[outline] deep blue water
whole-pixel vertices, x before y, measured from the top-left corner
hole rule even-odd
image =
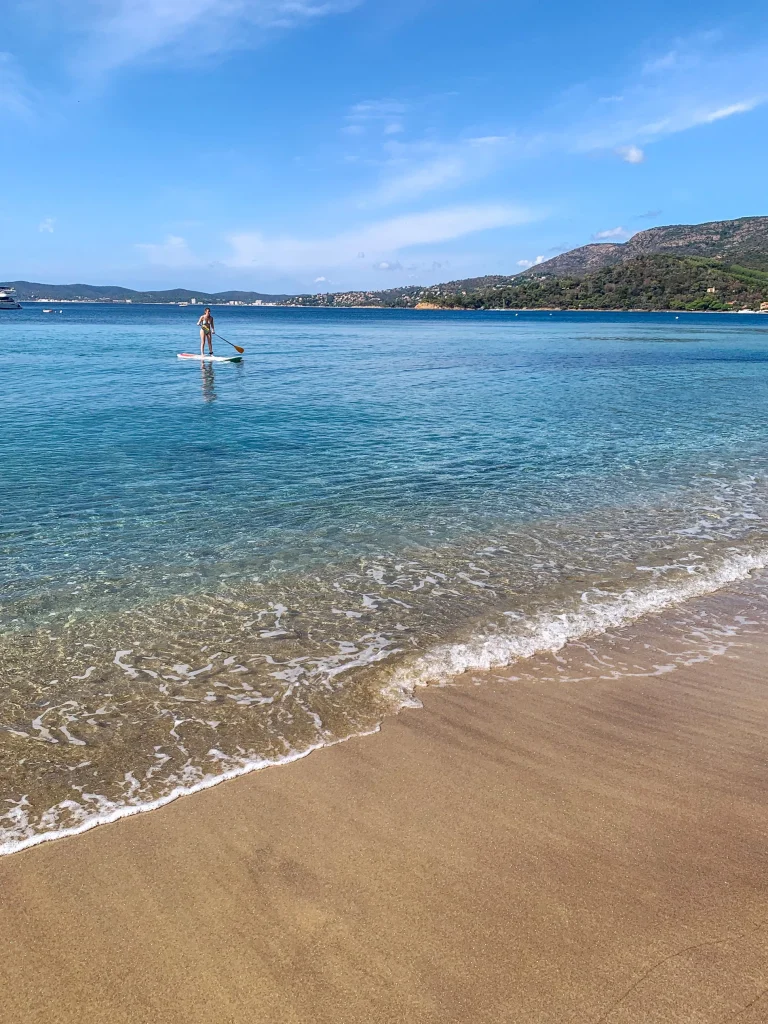
[[[0,665],[9,681],[0,704],[0,756],[14,771],[7,799],[26,809],[4,825],[14,839],[76,824],[109,807],[161,798],[175,786],[193,786],[213,771],[284,756],[371,726],[410,672],[437,675],[518,656],[532,645],[554,643],[550,625],[564,615],[575,632],[588,628],[573,617],[611,607],[635,614],[668,587],[715,586],[735,565],[762,564],[768,442],[768,316],[528,313],[224,308],[215,310],[217,329],[247,351],[243,362],[202,367],[175,357],[198,348],[197,307],[64,304],[60,316],[35,305],[3,316],[0,532]],[[105,804],[76,796],[91,788]],[[43,754],[49,761],[44,784],[38,767]],[[34,777],[15,766],[36,763]]]

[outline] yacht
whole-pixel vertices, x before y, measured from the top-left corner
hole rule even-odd
[[[0,286],[0,310],[16,310],[22,308],[14,296],[14,289],[10,287],[6,287]]]

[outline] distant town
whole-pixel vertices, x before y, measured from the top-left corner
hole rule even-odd
[[[220,306],[275,306],[287,304],[283,302],[258,300],[250,302],[239,300],[199,300],[195,297],[185,301],[173,300],[159,300],[103,297],[95,298],[90,297],[66,298],[55,296],[46,296],[30,298],[23,297],[26,303],[64,303],[81,304],[85,303],[104,304],[159,304],[181,306],[193,306],[197,305]]]
[[[20,302],[58,303],[79,302],[135,304],[152,303],[180,306],[367,308],[420,309],[676,310],[695,312],[768,312],[768,217],[760,216],[695,225],[673,225],[640,231],[625,243],[595,243],[570,250],[517,274],[484,276],[430,285],[412,285],[379,290],[357,290],[293,295],[234,290],[212,293],[180,289],[143,292],[116,286],[34,284],[26,281],[8,282]]]

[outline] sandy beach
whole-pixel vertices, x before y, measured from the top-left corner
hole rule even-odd
[[[525,664],[524,674],[466,677],[453,687],[424,691],[424,707],[385,721],[381,733],[321,751],[289,766],[262,771],[140,816],[5,858],[0,863],[0,975],[8,1021],[215,1024],[341,1022],[587,1022],[605,1024],[737,1021],[750,1024],[768,1020],[768,807],[766,803],[767,640],[753,634],[732,653],[668,672],[578,675],[596,651],[581,644]],[[664,647],[658,624],[651,620],[603,639],[600,659],[618,647],[626,665]]]

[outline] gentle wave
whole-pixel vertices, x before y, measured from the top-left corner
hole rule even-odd
[[[22,839],[0,844],[0,856],[6,856],[54,840],[80,835],[101,825],[113,823],[123,818],[158,809],[178,799],[213,787],[219,784],[263,769],[292,763],[323,747],[333,746],[359,736],[371,735],[380,730],[378,726],[372,730],[331,741],[313,744],[301,751],[296,751],[277,759],[244,760],[240,765],[215,775],[207,775],[193,785],[176,787],[170,792],[153,800],[137,803],[117,804],[102,799],[102,812],[86,818],[75,826],[29,835]],[[23,829],[23,809],[21,809],[20,824]]]
[[[422,655],[391,670],[386,674],[382,689],[395,700],[396,708],[421,706],[414,694],[418,687],[441,684],[466,672],[502,668],[540,653],[557,651],[570,641],[597,635],[627,624],[647,615],[661,612],[692,599],[712,594],[730,584],[746,579],[755,571],[768,567],[768,547],[757,552],[733,554],[705,570],[692,572],[688,578],[673,584],[626,590],[603,601],[594,601],[583,595],[583,608],[577,612],[542,613],[526,620],[515,615],[515,626],[509,630],[475,635],[466,642],[439,644]],[[213,760],[231,765],[217,773],[202,775],[189,785],[177,786],[169,792],[152,800],[110,801],[102,797],[94,798],[99,810],[91,815],[83,805],[76,810],[83,818],[72,826],[35,833],[25,815],[23,799],[16,804],[6,818],[12,817],[20,838],[0,843],[0,856],[12,854],[52,840],[79,835],[98,826],[162,807],[180,798],[261,769],[291,763],[321,748],[377,732],[378,726],[348,736],[320,741],[279,758],[238,759],[214,749],[208,752]]]
[[[748,578],[752,572],[768,567],[768,548],[755,553],[733,555],[717,565],[670,586],[657,586],[646,590],[630,589],[602,603],[585,603],[583,611],[558,614],[541,614],[522,624],[516,632],[477,635],[463,643],[438,645],[406,666],[401,666],[392,674],[391,685],[404,693],[412,692],[414,687],[441,684],[468,671],[485,671],[503,667],[543,652],[555,652],[571,641],[599,634],[630,623],[646,615],[657,613],[693,598],[706,596],[732,583]]]

